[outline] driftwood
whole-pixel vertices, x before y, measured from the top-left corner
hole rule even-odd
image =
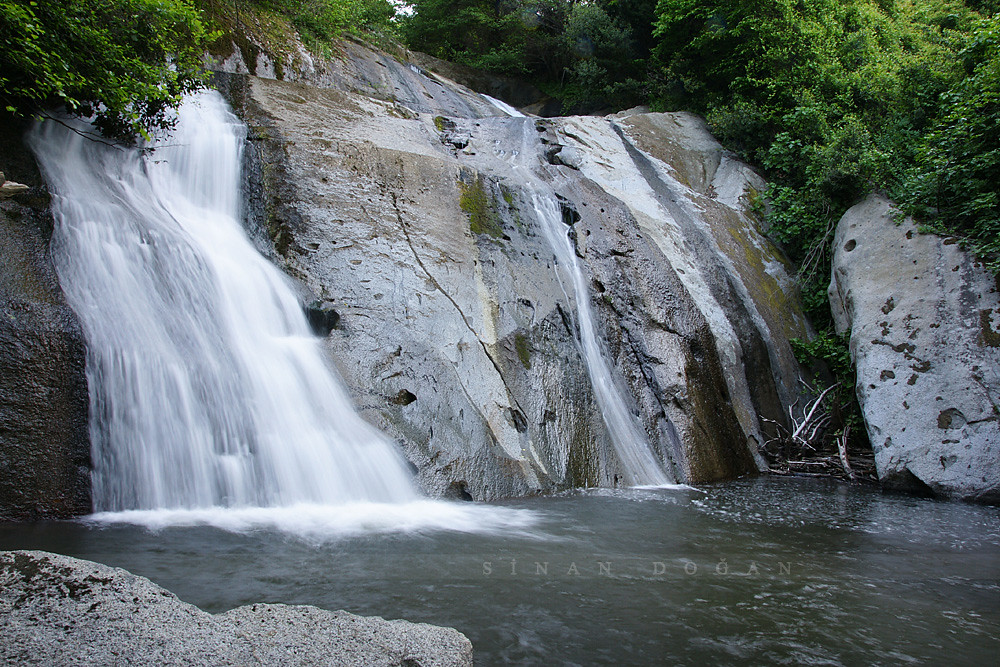
[[[855,475],[848,461],[847,444],[850,432],[850,427],[849,423],[837,437],[836,440],[838,448],[838,452],[843,469],[846,475],[851,479],[855,479]]]
[[[838,429],[838,401],[828,399],[836,396],[835,390],[839,387],[839,383],[828,387],[815,398],[808,402],[799,411],[797,402],[788,408],[789,422],[791,428],[774,420],[761,417],[761,421],[772,426],[775,435],[766,441],[760,450],[767,461],[770,472],[783,475],[831,476],[852,480],[876,480],[876,475],[873,456],[870,451],[850,450],[851,425],[847,423]]]

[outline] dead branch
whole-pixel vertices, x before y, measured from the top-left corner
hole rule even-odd
[[[847,424],[840,435],[836,438],[840,460],[840,461],[844,471],[851,480],[855,479],[855,475],[848,461],[847,448],[847,444],[850,432],[850,424]]]

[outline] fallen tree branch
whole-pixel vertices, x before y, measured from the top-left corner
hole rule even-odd
[[[824,399],[831,391],[840,386],[840,382],[827,388],[813,403],[808,413],[803,421],[796,429],[792,435],[793,440],[798,440],[803,442],[803,444],[807,444],[801,437],[802,431],[807,427],[816,411]]]
[[[846,448],[851,428],[849,424],[844,427],[842,432],[837,438],[838,451],[842,467],[850,479],[855,479],[855,475],[848,461],[847,448]]]

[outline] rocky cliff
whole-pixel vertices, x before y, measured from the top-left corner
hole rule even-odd
[[[348,43],[339,60],[280,71],[262,54],[253,68],[259,74],[299,78],[299,83],[220,73],[217,82],[251,128],[246,160],[246,222],[259,247],[298,281],[309,315],[365,416],[399,440],[428,493],[481,500],[571,487],[627,483],[629,477],[604,420],[581,339],[580,299],[587,299],[616,392],[671,479],[692,483],[731,478],[761,467],[757,448],[768,436],[762,418],[782,422],[798,396],[798,371],[787,339],[808,334],[784,261],[745,211],[744,196],[763,185],[753,172],[724,153],[695,116],[630,111],[612,117],[518,118],[495,102],[419,65]],[[79,325],[65,304],[46,255],[51,220],[42,182],[16,132],[4,140],[7,174],[32,188],[2,203],[3,348],[0,513],[4,518],[67,516],[89,510],[87,400],[83,344]],[[554,205],[571,240],[585,288],[573,289],[573,268],[557,260],[543,229],[542,201]],[[248,69],[234,54],[219,69]]]
[[[485,499],[584,485],[613,485],[626,478],[600,413],[579,343],[578,307],[564,266],[556,266],[535,205],[539,197],[558,201],[589,289],[588,295],[614,374],[653,449],[677,481],[705,482],[758,470],[757,446],[766,438],[760,417],[782,422],[798,394],[798,370],[787,339],[808,334],[781,256],[760,233],[744,206],[744,193],[763,184],[748,168],[726,155],[697,118],[684,114],[651,114],[639,110],[610,117],[516,118],[443,76],[355,47],[339,71],[353,74],[304,84],[249,77],[219,80],[251,131],[249,224],[259,237],[273,240],[272,254],[310,291],[311,313],[364,415],[399,440],[430,493]]]
[[[85,347],[79,323],[65,301],[49,257],[49,242],[53,221],[48,205],[49,196],[33,159],[21,141],[25,126],[4,128],[0,135],[0,165],[5,177],[26,187],[6,187],[0,198],[0,521],[65,517],[90,511],[88,411],[87,383],[85,373]]]
[[[829,297],[839,331],[850,331],[850,349],[857,368],[857,393],[876,459],[879,477],[887,487],[990,503],[1000,502],[1000,333],[1000,283],[953,239],[920,234],[910,219],[897,226],[891,203],[874,195],[848,211],[837,226]]]

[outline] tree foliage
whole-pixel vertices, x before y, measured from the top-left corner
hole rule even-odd
[[[304,43],[315,51],[325,53],[329,51],[331,42],[340,38],[346,33],[361,35],[394,30],[393,20],[396,13],[394,6],[387,0],[247,0],[257,8],[272,12],[288,19],[298,32]],[[205,3],[214,0],[200,0]]]
[[[943,113],[918,144],[914,163],[898,192],[906,210],[929,224],[936,231],[959,236],[969,242],[975,251],[989,260],[992,271],[1000,273],[1000,134],[1000,14],[979,22],[969,36],[966,46],[959,54],[969,72],[968,77],[940,97]]]
[[[500,74],[525,76],[563,100],[565,108],[623,107],[646,101],[646,61],[652,38],[652,22],[655,0],[596,0],[592,2],[575,2],[567,0],[416,0],[412,4],[414,13],[402,22],[402,33],[410,47],[439,57]]]
[[[988,94],[971,94],[989,83],[989,48],[965,46],[982,19],[959,0],[660,0],[657,9],[655,60],[655,102],[663,109],[692,109],[705,113],[720,139],[766,171],[772,181],[769,229],[802,268],[801,277],[809,313],[821,327],[830,321],[825,296],[833,226],[844,210],[872,189],[883,189],[899,200],[930,203],[925,194],[935,190],[953,209],[937,208],[944,228],[962,225],[953,212],[963,210],[980,219],[992,200],[988,193],[969,199],[958,188],[1000,178],[995,159],[990,163],[988,144],[996,145],[996,134],[990,135],[988,113],[977,126],[960,129],[962,113],[949,111],[960,97],[981,111],[989,111]],[[964,180],[949,171],[953,190],[945,188],[945,165],[976,153]],[[924,215],[932,209],[914,204],[909,208]],[[959,147],[962,136],[976,138]]]
[[[28,116],[59,105],[76,114],[95,114],[95,124],[105,135],[129,141],[172,124],[170,110],[178,104],[182,95],[202,85],[201,51],[208,35],[190,0],[69,0],[53,1],[0,0],[0,96],[5,114]]]

